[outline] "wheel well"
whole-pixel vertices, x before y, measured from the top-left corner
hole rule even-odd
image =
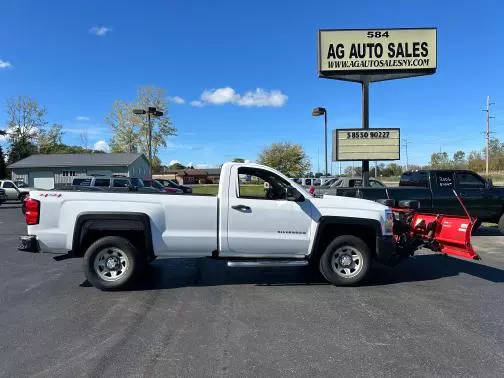
[[[144,252],[150,261],[154,258],[152,243],[152,237],[149,218],[146,214],[136,213],[101,213],[97,214],[84,214],[78,217],[75,227],[73,240],[72,251],[75,256],[83,256],[85,252],[92,243],[101,238],[107,236],[119,236],[124,238],[131,242],[139,251]]]
[[[329,244],[335,237],[343,235],[352,235],[361,238],[367,245],[373,256],[376,256],[376,237],[378,234],[377,227],[373,221],[369,222],[359,222],[361,223],[354,222],[348,223],[337,221],[325,221],[320,224],[316,235],[316,239],[313,247],[313,251],[310,258],[317,261]]]

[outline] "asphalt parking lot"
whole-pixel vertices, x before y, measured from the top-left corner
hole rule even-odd
[[[302,268],[257,269],[227,268],[223,262],[206,259],[192,260],[159,260],[154,262],[147,278],[130,292],[101,292],[88,285],[83,276],[80,259],[54,260],[54,255],[23,253],[16,250],[18,236],[26,231],[18,203],[0,205],[0,376],[241,376],[260,377],[291,376],[504,376],[504,237],[488,228],[473,238],[483,262],[470,262],[427,253],[411,259],[396,268],[374,267],[372,277],[361,287],[342,288],[327,285]]]

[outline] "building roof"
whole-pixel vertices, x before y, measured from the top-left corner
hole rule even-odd
[[[32,155],[24,159],[18,161],[8,166],[8,168],[15,169],[15,168],[66,167],[90,167],[101,166],[105,167],[112,166],[128,166],[130,165],[139,158],[143,156],[143,154],[137,153],[87,153],[83,154],[38,154]]]

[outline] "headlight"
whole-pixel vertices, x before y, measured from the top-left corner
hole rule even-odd
[[[384,233],[387,234],[391,234],[393,233],[394,217],[393,212],[386,210],[385,213],[385,228]]]

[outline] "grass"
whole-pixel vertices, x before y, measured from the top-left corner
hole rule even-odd
[[[241,196],[245,196],[264,197],[264,193],[265,194],[263,185],[241,185]],[[192,186],[194,194],[203,195],[211,195],[216,196],[218,192],[218,185],[214,184],[205,184],[201,185],[196,185]]]

